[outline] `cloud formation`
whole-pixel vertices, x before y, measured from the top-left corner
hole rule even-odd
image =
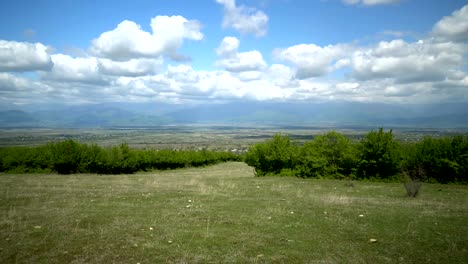
[[[238,52],[238,48],[240,43],[238,39],[234,37],[225,37],[216,51],[220,59],[215,63],[219,66],[222,67],[228,71],[233,72],[241,72],[261,70],[267,66],[265,62],[261,53],[255,50],[251,51],[243,52]]]
[[[141,29],[141,26],[132,21],[126,20],[122,22],[113,30],[102,33],[99,37],[93,40],[90,49],[90,53],[98,57],[106,58],[114,60],[126,60],[138,58],[156,58],[165,55],[175,60],[185,57],[180,55],[177,50],[181,47],[185,39],[197,41],[203,39],[203,35],[200,30],[202,25],[196,20],[188,20],[181,16],[157,16],[152,18],[150,24],[152,32],[147,32]]]
[[[162,67],[163,62],[163,58],[153,59],[142,58],[140,59],[131,59],[127,61],[115,61],[108,59],[102,58],[98,60],[98,65],[99,71],[103,74],[107,75],[120,76],[129,76],[133,77],[138,76],[142,76],[154,74],[158,69]]]
[[[433,30],[433,34],[438,38],[448,41],[457,41],[464,42],[468,41],[468,5],[466,5],[462,8],[454,12],[449,16],[443,18],[434,25]]]
[[[328,100],[398,103],[414,103],[468,101],[468,76],[466,70],[466,57],[467,51],[465,22],[468,5],[435,23],[432,32],[419,40],[413,42],[393,33],[391,40],[362,44],[358,42],[321,45],[314,43],[300,43],[267,51],[253,50],[241,51],[239,38],[230,36],[224,37],[216,49],[208,49],[217,60],[207,62],[208,69],[200,70],[190,63],[173,60],[184,56],[179,53],[185,40],[201,40],[200,22],[190,21],[180,16],[159,16],[152,19],[151,24],[152,32],[147,32],[134,22],[126,20],[111,31],[105,32],[92,41],[88,51],[74,55],[53,52],[44,44],[0,40],[0,102],[26,103],[38,101],[91,102],[124,101],[155,101],[183,103],[241,100],[273,100],[277,101]],[[235,1],[219,1],[228,8],[236,9]]]
[[[292,64],[296,69],[296,78],[301,79],[323,76],[333,70],[332,63],[344,57],[350,51],[350,47],[347,45],[332,45],[321,47],[314,44],[300,44],[298,45],[292,46],[285,49],[280,49],[276,50],[277,57],[282,60]],[[339,62],[343,64],[343,61]],[[341,68],[341,65],[337,66]]]
[[[367,49],[359,49],[352,54],[351,61],[351,65],[354,77],[361,80],[391,78],[397,82],[401,83],[424,82],[441,81],[447,79],[457,78],[456,75],[461,73],[466,51],[466,47],[462,44],[458,44],[450,42],[436,43],[429,40],[422,40],[412,43],[408,43],[400,39],[388,42],[382,41],[374,47]]]
[[[216,0],[216,2],[224,6],[224,16],[222,24],[223,28],[232,28],[241,33],[242,34],[252,34],[258,37],[266,36],[267,30],[267,25],[269,18],[264,12],[251,7],[243,6],[236,6],[235,0]]]
[[[42,70],[50,70],[53,64],[48,51],[48,47],[40,43],[32,43],[1,40],[0,41],[0,71],[11,72],[20,72]]]

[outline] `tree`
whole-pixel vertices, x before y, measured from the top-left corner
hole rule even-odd
[[[80,144],[72,140],[66,140],[61,142],[53,144],[52,143],[50,147],[52,151],[53,169],[60,174],[69,174],[78,172],[79,165],[81,162],[81,148]]]
[[[391,130],[385,133],[381,127],[378,131],[370,131],[361,141],[358,148],[359,154],[359,161],[357,171],[357,176],[361,178],[374,178],[388,179],[398,173],[399,169],[400,157],[399,144],[395,140]]]
[[[256,144],[251,147],[246,155],[245,161],[248,165],[252,166],[256,169],[259,176],[262,176],[268,173],[278,174],[284,169],[292,169],[294,165],[296,148],[292,145],[288,136],[283,136],[277,133],[273,138],[265,142]]]

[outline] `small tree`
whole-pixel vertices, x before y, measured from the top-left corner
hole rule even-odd
[[[245,160],[248,165],[252,166],[256,169],[258,176],[262,176],[268,173],[278,174],[284,169],[292,169],[294,165],[296,148],[292,145],[288,136],[283,136],[277,133],[273,138],[265,142],[256,144],[251,147],[246,155]]]
[[[74,173],[78,172],[78,169],[81,162],[81,148],[80,144],[72,140],[66,140],[61,142],[53,144],[50,147],[52,155],[53,163],[53,169],[60,174],[67,174]]]
[[[388,179],[398,173],[400,158],[399,144],[395,141],[391,130],[385,133],[381,127],[378,131],[371,131],[362,139],[359,145],[359,160],[357,172],[359,178],[372,178],[374,177],[384,179]]]
[[[323,135],[318,136],[314,139],[312,144],[316,147],[321,156],[322,156],[326,159],[326,163],[325,174],[327,175],[341,178],[345,175],[349,175],[351,174],[356,162],[353,146],[351,144],[349,139],[342,134],[334,131],[327,133]]]

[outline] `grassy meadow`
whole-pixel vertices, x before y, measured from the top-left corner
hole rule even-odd
[[[22,175],[0,174],[0,263],[399,263],[465,263],[468,258],[468,186],[453,185],[424,184],[418,198],[408,198],[402,184],[303,179],[292,177],[254,177],[252,169],[243,163],[231,162],[208,167],[139,173],[131,175],[79,175],[32,174]]]

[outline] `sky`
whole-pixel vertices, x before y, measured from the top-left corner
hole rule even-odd
[[[159,102],[179,104],[202,104],[237,101],[311,102],[363,102],[403,104],[468,103],[468,1],[450,0],[157,0],[112,1],[77,0],[5,0],[0,11],[0,105],[73,104],[115,102]]]

